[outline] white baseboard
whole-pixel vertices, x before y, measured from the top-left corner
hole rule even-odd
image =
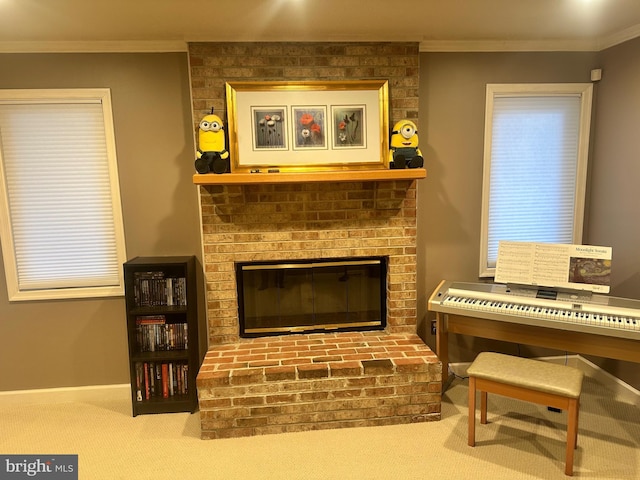
[[[597,365],[585,358],[578,356],[580,360],[579,367],[586,375],[595,379],[599,382],[607,386],[613,393],[617,401],[636,405],[640,405],[640,391],[606,371]]]
[[[78,402],[87,402],[111,400],[129,400],[131,395],[130,384],[116,384],[114,385],[103,385],[76,387],[72,387],[41,389],[9,391],[0,392],[0,406],[21,405],[27,405]]]
[[[580,369],[586,375],[604,385],[615,395],[616,400],[625,403],[640,405],[640,391],[602,369],[602,368],[583,357],[576,354],[574,355],[566,355],[547,357],[540,357],[536,359],[558,364],[565,364]],[[466,369],[470,366],[471,362],[461,362],[448,365],[450,369],[456,376],[463,377],[467,377]]]

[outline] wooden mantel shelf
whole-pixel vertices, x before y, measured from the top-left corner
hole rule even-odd
[[[239,173],[217,174],[193,174],[193,183],[197,185],[237,185],[260,184],[291,183],[332,182],[388,181],[401,180],[414,180],[426,178],[427,173],[425,168],[417,168],[415,169],[388,169],[310,172],[282,173]]]

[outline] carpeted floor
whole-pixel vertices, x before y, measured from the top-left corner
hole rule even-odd
[[[443,396],[442,420],[437,422],[383,427],[355,428],[218,440],[200,440],[198,413],[132,416],[128,397],[114,400],[22,406],[9,405],[0,407],[0,454],[79,454],[79,478],[84,480],[119,479],[225,479],[323,479],[489,479],[494,480],[541,479],[563,479],[567,415],[548,411],[544,407],[489,395],[489,424],[476,426],[477,447],[467,447],[467,380],[456,378]],[[640,479],[640,407],[618,400],[604,385],[586,377],[583,391],[578,442],[573,477],[588,479]]]

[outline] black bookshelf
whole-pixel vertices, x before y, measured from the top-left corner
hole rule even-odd
[[[137,257],[124,263],[126,310],[133,417],[142,414],[184,412],[195,412],[197,408],[196,375],[200,365],[198,334],[198,322],[196,276],[196,260],[194,256],[169,256],[165,257]]]

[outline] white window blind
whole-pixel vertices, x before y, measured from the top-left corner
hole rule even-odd
[[[485,145],[482,234],[480,268],[480,276],[494,275],[499,240],[560,243],[571,244],[581,243],[582,233],[591,100],[591,84],[567,85],[488,85]]]
[[[109,90],[0,91],[0,160],[2,168],[3,208],[6,213],[2,226],[2,244],[10,300],[121,295],[123,290],[122,263],[126,260],[109,94]]]

